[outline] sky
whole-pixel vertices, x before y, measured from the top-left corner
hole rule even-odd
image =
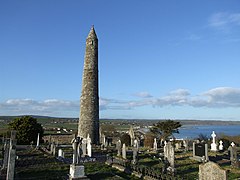
[[[13,0],[0,2],[0,115],[41,115],[59,117],[79,117],[79,113],[85,46],[85,40],[93,24],[99,40],[99,74],[100,118],[151,119],[188,119],[211,120],[240,120],[240,0],[200,0],[154,0],[150,1],[142,0],[123,0],[119,1],[107,0],[70,0],[35,0]]]

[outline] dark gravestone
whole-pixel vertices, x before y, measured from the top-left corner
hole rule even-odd
[[[195,143],[194,141],[193,146],[193,157],[190,158],[198,161],[201,162],[205,162],[209,160],[208,157],[208,145],[203,143]]]
[[[201,143],[197,143],[199,144],[195,144],[195,155],[197,156],[201,156],[199,157],[205,156],[205,144]]]

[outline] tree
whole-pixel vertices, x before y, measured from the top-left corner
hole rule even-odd
[[[115,126],[110,124],[102,124],[101,127],[101,132],[107,136],[112,136],[116,135],[117,132]]]
[[[129,135],[125,133],[121,136],[121,138],[120,139],[122,144],[126,143],[125,144],[126,146],[130,146],[131,144],[131,139]]]
[[[165,140],[174,133],[179,133],[178,127],[179,129],[182,125],[181,126],[180,122],[175,121],[171,120],[167,120],[165,121],[159,121],[158,123],[154,124],[152,128],[151,129],[151,130],[153,133],[161,135],[161,137],[164,141]]]
[[[32,142],[36,143],[37,139],[38,133],[40,134],[40,140],[43,135],[44,130],[43,129],[41,125],[42,124],[37,123],[37,119],[30,116],[24,116],[22,117],[16,118],[11,122],[8,125],[9,129],[12,130],[16,130],[17,132],[16,136],[18,145],[19,144],[29,144]]]

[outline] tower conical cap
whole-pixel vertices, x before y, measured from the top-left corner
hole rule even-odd
[[[92,26],[87,38],[96,39],[97,39],[97,36],[95,31],[94,26]]]

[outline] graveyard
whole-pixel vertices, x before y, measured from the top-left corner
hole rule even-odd
[[[6,137],[1,139],[0,148],[2,150],[0,158],[1,166],[1,178],[4,179],[8,176],[8,168],[12,166],[13,171],[9,173],[16,179],[71,179],[71,165],[84,167],[80,178],[91,179],[205,179],[206,176],[213,176],[218,175],[217,179],[236,179],[240,177],[239,148],[238,144],[233,142],[226,148],[225,143],[217,138],[217,135],[213,132],[210,139],[206,141],[176,139],[164,141],[151,135],[151,140],[145,134],[145,142],[138,133],[136,128],[132,125],[128,127],[127,131],[123,132],[121,128],[115,127],[115,137],[105,131],[100,134],[101,143],[97,145],[92,144],[89,137],[81,140],[73,137],[73,135],[63,141],[52,138],[52,140],[42,137],[46,141],[42,141],[38,144],[22,145],[14,144],[16,140],[13,132],[11,137]],[[81,149],[80,158],[78,155],[78,149]],[[120,137],[128,137],[128,139],[123,139]],[[63,132],[62,137],[67,136]],[[49,137],[49,134],[44,135]]]

